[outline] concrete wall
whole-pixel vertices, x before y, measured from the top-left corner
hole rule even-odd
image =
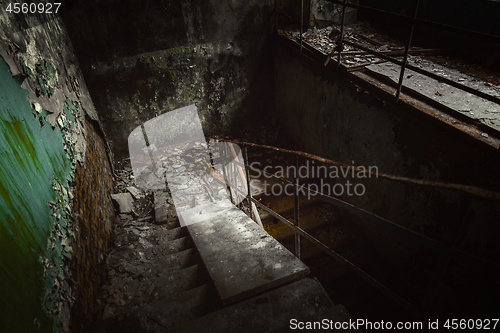
[[[323,65],[303,57],[283,44],[278,44],[275,57],[276,75],[275,81],[276,109],[279,121],[304,151],[351,165],[377,167],[379,171],[414,178],[473,185],[500,192],[500,181],[498,172],[499,158],[498,150],[477,143],[426,118],[421,111],[406,107],[396,106],[394,102],[383,101],[338,74],[325,69]],[[441,190],[374,178],[340,177],[332,181],[343,184],[347,181],[363,184],[367,190],[363,196],[350,196],[344,193],[340,198],[370,212],[447,244],[453,244],[462,222],[464,226],[458,241],[459,248],[497,262],[500,206],[497,202],[446,190]],[[370,246],[374,257],[373,266],[366,269],[419,306],[435,268],[442,266],[438,253],[360,218],[344,213],[344,224],[356,227],[364,236],[362,242]],[[499,281],[487,266],[462,265],[453,259],[441,285],[434,311],[439,311],[439,305],[448,310],[480,311],[491,310],[492,301],[498,309]],[[471,301],[474,306],[463,307],[465,301]]]
[[[91,94],[102,121],[113,152],[120,158],[128,156],[127,138],[131,131],[142,123],[162,113],[195,103],[198,107],[201,121],[206,135],[239,129],[239,124],[246,121],[246,117],[267,113],[272,109],[272,62],[267,46],[269,35],[272,31],[274,2],[267,0],[235,1],[229,0],[149,1],[124,0],[98,1],[83,1],[63,17],[72,40]]]
[[[325,0],[311,0],[310,9],[311,15],[314,15],[315,19],[317,22],[319,28],[323,28],[325,25],[329,25],[334,24],[340,25],[342,21],[342,5],[335,4]],[[345,13],[344,25],[345,24],[347,25],[356,22],[357,10],[353,8],[347,7]],[[352,1],[351,1],[351,3],[357,3]]]
[[[60,18],[47,15],[14,15],[1,10],[0,15],[0,268],[0,332],[68,332],[72,308],[85,309],[83,324],[89,321],[89,296],[77,292],[82,289],[92,290],[98,286],[99,278],[97,267],[105,250],[114,213],[110,195],[112,189],[110,164],[106,152],[106,145],[99,130],[98,118]],[[82,322],[76,322],[74,333],[84,328]]]

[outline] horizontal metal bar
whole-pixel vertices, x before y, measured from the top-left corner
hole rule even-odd
[[[449,51],[448,49],[410,49],[409,52],[410,55],[416,55],[423,54],[427,55],[432,54],[430,55],[443,53]],[[402,50],[401,50],[379,51],[378,52],[377,50],[378,54],[390,55],[403,55],[405,51],[404,49]],[[342,52],[342,56],[366,55],[371,54],[365,51],[344,51],[346,52]],[[337,55],[337,52],[333,53]]]
[[[453,247],[448,246],[438,241],[376,215],[344,201],[309,188],[305,189],[304,185],[299,185],[308,196],[314,196],[326,202],[347,210],[357,215],[367,219],[379,225],[400,235],[415,241],[420,244],[428,248],[444,254],[448,254],[458,258],[461,258],[473,263],[480,262],[485,265],[500,266],[500,264],[492,262],[488,260]],[[284,178],[278,177],[266,171],[254,168],[277,180],[293,185],[297,188],[297,185]]]
[[[279,214],[270,209],[253,198],[251,199],[261,208],[281,221],[317,246],[327,254],[337,260],[338,262],[347,266],[358,276],[369,283],[373,287],[381,292],[407,311],[418,317],[425,317],[415,306],[408,302],[371,276],[330,248],[299,227],[298,227]]]
[[[402,62],[396,59],[390,57],[380,52],[373,50],[370,49],[363,46],[347,40],[344,40],[343,43],[354,47],[364,51],[371,54],[375,55],[380,58],[393,63],[397,64],[401,66]]]
[[[272,146],[253,143],[235,140],[226,140],[226,141],[235,143],[239,145],[243,145],[263,148],[287,153],[296,154],[324,163],[337,166],[349,170],[353,170],[356,172],[361,172],[367,175],[372,175],[376,178],[382,178],[400,182],[409,183],[417,185],[426,186],[463,192],[489,199],[500,201],[500,193],[490,191],[475,186],[426,180],[406,177],[398,175],[394,175],[382,172],[375,172],[365,168],[363,169],[357,167],[353,165],[350,165],[324,158],[309,153],[276,147]]]
[[[500,99],[493,96],[464,85],[446,78],[427,71],[415,66],[409,64],[405,67],[414,71],[424,75],[445,83],[452,86],[480,97],[488,100],[495,103],[500,104]]]
[[[500,99],[493,96],[464,85],[433,73],[412,65],[408,64],[407,63],[406,68],[410,69],[418,73],[445,83],[449,85],[483,98],[495,103],[500,104]],[[396,64],[402,66],[403,63],[400,61],[384,55],[378,52],[349,41],[345,40],[344,39],[344,43],[352,46],[367,52],[375,55],[380,58]]]
[[[253,167],[252,168],[280,181],[289,183],[296,187],[302,188],[309,196],[312,192],[314,196],[318,196],[322,200],[348,210],[357,215],[365,218],[389,230],[391,230],[405,237],[413,240],[426,247],[436,251],[456,257],[459,259],[464,259],[473,263],[479,262],[485,265],[497,266],[500,267],[500,263],[495,263],[487,259],[482,258],[470,253],[461,250],[454,247],[450,247],[438,241],[421,234],[385,219],[339,199],[335,198],[309,188],[304,189],[304,185],[296,185],[286,179],[278,177],[264,170]],[[271,149],[303,156],[319,160],[318,157],[311,154],[274,147],[244,142],[233,142],[237,144],[255,146],[259,146],[264,148]],[[321,158],[324,163],[330,161],[322,158]],[[344,166],[348,168],[356,168],[352,166]],[[250,165],[243,166],[250,168]]]
[[[423,19],[417,18],[415,22],[419,24],[437,27],[445,30],[457,32],[463,34],[482,38],[500,43],[500,36],[497,36],[480,32],[465,29],[436,22]],[[372,7],[357,4],[347,3],[346,6],[357,9],[363,9],[377,12],[397,17],[404,18],[410,20],[413,18],[410,16],[401,14]],[[338,4],[343,6],[343,1],[339,0],[326,0],[326,1]]]
[[[472,139],[472,144],[480,146],[487,145],[489,149],[493,148],[493,155],[498,153],[500,139],[497,136],[498,133],[487,125],[464,115],[428,97],[426,97],[411,90],[405,98],[405,104],[415,109],[415,101],[424,103],[416,108],[429,116],[429,120],[440,126],[446,123],[446,127],[451,126],[453,131],[457,130],[461,136],[462,134],[468,140]],[[383,98],[390,100],[395,95],[388,89],[382,87],[388,84],[375,83],[372,81],[373,77],[359,71],[367,66],[380,63],[386,60],[381,59],[370,64],[363,64],[352,66],[340,65],[342,69],[341,74],[357,84],[363,86],[367,89],[372,89]],[[304,41],[306,52],[302,52],[301,56],[307,61],[315,65],[323,63],[327,54],[310,46]],[[494,198],[500,201],[500,193],[494,194],[487,194],[482,190],[475,191],[478,187],[455,184],[449,184],[457,190],[469,192],[469,193],[487,198]],[[443,121],[440,116],[436,117],[423,109],[437,109],[460,121],[458,125],[452,124],[451,120],[447,121]],[[280,42],[292,52],[296,52],[298,43],[284,36],[278,36]],[[336,64],[333,67],[328,64],[327,69],[337,73]],[[489,134],[489,138],[481,137],[483,131]],[[420,184],[425,185],[423,180]],[[479,194],[481,192],[487,195]],[[333,58],[331,61],[336,62]]]

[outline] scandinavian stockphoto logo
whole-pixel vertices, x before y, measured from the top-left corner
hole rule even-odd
[[[261,168],[261,162],[254,162],[250,164],[250,174],[252,178],[265,178],[261,185],[265,195],[279,196],[284,195],[292,196],[296,194],[306,196],[308,199],[320,193],[330,196],[361,196],[365,194],[366,188],[360,179],[373,178],[378,178],[378,167],[374,166],[355,166],[352,160],[352,166],[347,167],[319,165],[313,160],[307,160],[305,164],[298,167],[291,165],[285,167],[281,166],[268,166]],[[300,179],[313,179],[317,181],[296,186],[292,183],[272,182],[273,176],[288,179],[293,179],[297,177]]]
[[[211,141],[207,144],[198,114],[196,106],[190,105],[158,116],[146,122],[132,131],[128,138],[128,142],[131,164],[137,187],[146,190],[166,190],[168,186],[181,226],[185,226],[206,220],[227,211],[243,200],[246,186],[246,179],[243,172],[236,173],[237,168],[235,164],[243,164],[243,159],[239,147],[235,144]],[[229,186],[226,185],[227,175],[237,175],[229,179]]]

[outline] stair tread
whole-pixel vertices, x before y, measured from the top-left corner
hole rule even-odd
[[[192,289],[210,281],[208,276],[199,263],[185,268],[168,271],[156,278],[154,282],[155,286],[155,291],[158,293],[157,298],[171,297],[171,295],[186,291]]]
[[[147,317],[165,328],[170,328],[177,327],[194,319],[202,316],[214,310],[218,307],[217,296],[214,288],[212,284],[205,284],[195,288],[179,293],[168,299],[160,299],[150,304],[151,311]]]
[[[164,331],[169,333],[180,332],[178,333],[205,332],[209,333],[238,332],[244,333],[259,332],[287,331],[291,319],[302,321],[322,320],[324,318],[335,321],[348,321],[350,317],[346,309],[340,305],[335,306],[320,284],[316,279],[304,278],[302,279],[256,296],[244,301],[236,303],[201,317],[187,325],[170,330]]]
[[[216,287],[223,304],[228,304],[243,299],[285,283],[301,278],[309,273],[309,268],[298,259],[289,251],[261,228],[243,212],[235,207],[215,217],[196,224],[189,225],[188,229],[195,245]]]
[[[193,247],[182,251],[157,257],[151,264],[156,271],[165,271],[176,267],[181,268],[188,267],[199,262],[200,260],[196,251]]]

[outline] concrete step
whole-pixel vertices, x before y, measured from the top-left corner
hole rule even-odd
[[[176,327],[184,325],[197,318],[219,309],[216,293],[212,284],[205,284],[189,290],[173,295],[167,298],[158,298],[142,306],[138,306],[126,309],[118,314],[104,320],[94,322],[88,333],[158,333]]]
[[[156,271],[165,272],[171,269],[180,269],[185,268],[191,266],[200,262],[199,256],[197,252],[194,248],[191,248],[186,250],[156,258],[154,262],[151,262],[151,265],[153,265]]]
[[[158,299],[164,299],[171,298],[173,294],[177,294],[197,287],[210,282],[210,278],[204,268],[201,264],[196,264],[185,268],[180,268],[180,266],[176,266],[175,268],[159,274],[160,276],[156,278],[154,282],[155,286],[154,294],[158,293],[155,297]]]
[[[181,226],[174,228],[170,229],[162,228],[156,231],[156,235],[158,235],[159,240],[165,242],[166,242],[180,238],[190,235],[185,227],[179,227]]]
[[[179,238],[172,240],[159,240],[159,245],[155,248],[163,254],[163,255],[167,255],[183,251],[193,247],[194,246],[191,238],[190,238],[188,234],[187,236]]]
[[[173,329],[173,332],[178,331],[195,319],[199,317],[203,316],[220,308],[220,304],[217,299],[217,294],[213,284],[205,284],[178,294],[172,297],[159,300],[155,302],[151,303],[149,307],[153,309],[147,317],[166,329]]]
[[[174,330],[169,330],[164,333],[193,333],[197,332],[214,333],[229,333],[235,332],[244,333],[286,332],[290,331],[291,320],[295,319],[302,322],[322,320],[326,318],[333,321],[349,321],[350,316],[346,309],[340,305],[335,306],[324,290],[319,282],[315,279],[305,278],[234,304],[211,313]]]
[[[276,240],[268,234],[244,213],[235,207],[225,212],[205,221],[187,226],[189,232],[204,264],[217,290],[223,304],[229,304],[289,282],[301,278],[309,273],[309,268]]]

